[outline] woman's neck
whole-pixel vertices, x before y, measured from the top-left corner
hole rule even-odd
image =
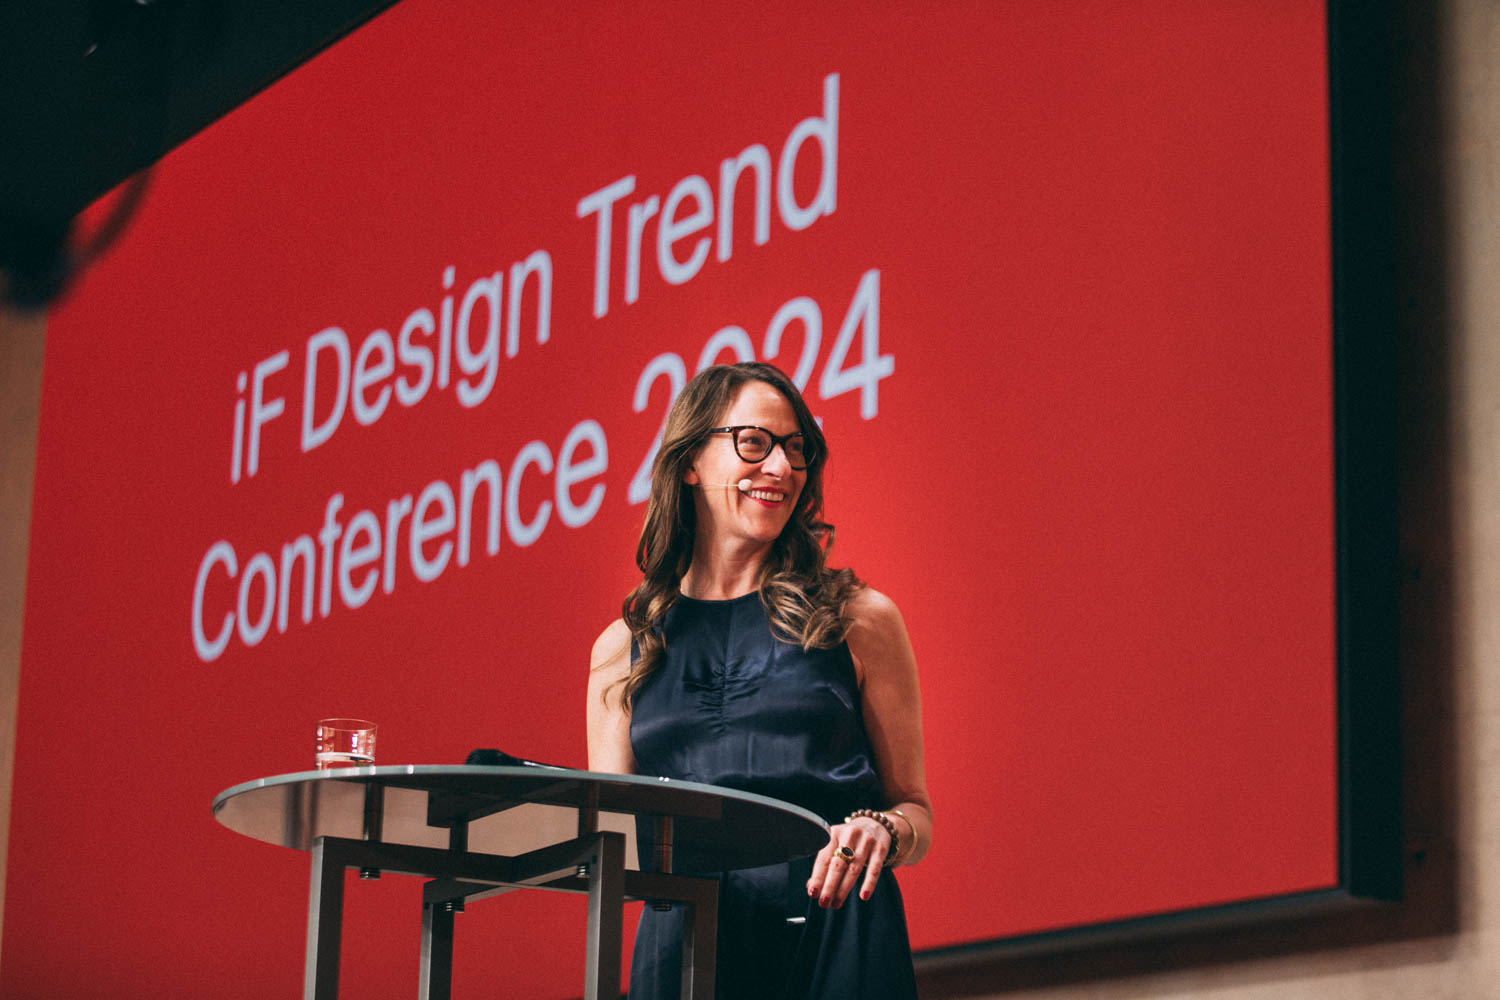
[[[723,600],[741,596],[758,588],[762,569],[769,552],[769,546],[746,547],[718,545],[695,547],[692,562],[681,580],[680,589],[685,596],[703,600]]]

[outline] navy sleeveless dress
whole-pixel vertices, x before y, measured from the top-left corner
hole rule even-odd
[[[681,596],[665,615],[665,659],[634,695],[629,732],[638,773],[726,786],[786,800],[838,823],[851,811],[885,804],[863,720],[855,672],[847,645],[807,652],[775,638],[757,592],[727,601],[702,601]],[[902,899],[893,873],[884,871],[870,900],[859,900],[857,887],[839,910],[823,910],[805,892],[813,859],[721,874],[718,918],[716,992],[719,1000],[916,998]],[[678,1000],[683,909],[660,910],[644,907],[633,952],[630,1000]]]

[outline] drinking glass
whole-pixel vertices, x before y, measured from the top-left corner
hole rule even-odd
[[[371,721],[347,718],[329,718],[319,720],[316,727],[315,766],[319,770],[323,769],[373,764],[377,725]]]

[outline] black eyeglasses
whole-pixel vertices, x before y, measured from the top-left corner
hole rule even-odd
[[[736,453],[745,462],[758,463],[766,460],[776,445],[781,445],[789,466],[796,470],[805,470],[815,457],[815,450],[800,432],[784,436],[778,436],[763,428],[751,424],[726,427],[711,428],[707,433],[712,434],[726,433],[732,435]]]

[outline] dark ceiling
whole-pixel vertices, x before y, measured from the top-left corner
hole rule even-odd
[[[13,298],[47,298],[57,270],[71,219],[92,201],[384,9],[396,0],[5,0],[0,3],[0,269],[7,273]]]

